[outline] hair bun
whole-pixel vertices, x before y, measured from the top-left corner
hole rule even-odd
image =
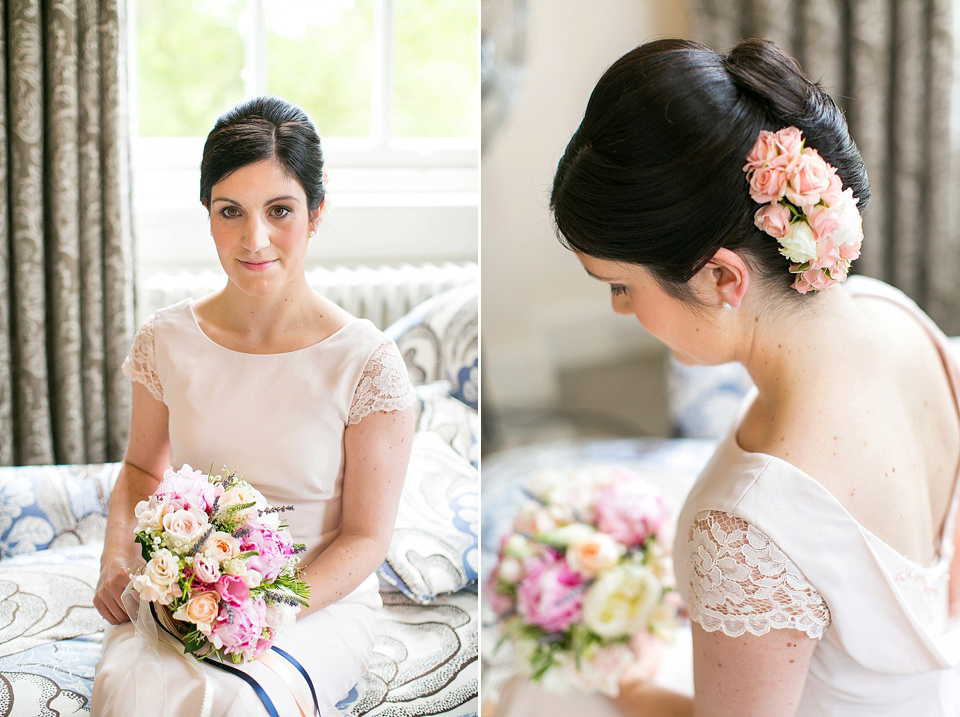
[[[749,39],[740,43],[722,58],[725,67],[735,86],[742,92],[767,109],[768,114],[779,124],[788,125],[795,121],[807,118],[818,110],[823,94],[819,87],[805,78],[800,67],[794,59],[785,54],[771,41],[760,39]]]

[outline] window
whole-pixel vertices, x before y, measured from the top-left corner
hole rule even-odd
[[[317,262],[347,264],[476,259],[479,137],[478,0],[164,0],[138,0],[131,12],[135,214],[139,276],[144,279],[157,270],[215,268],[217,264],[198,197],[199,165],[203,140],[218,115],[243,98],[266,93],[279,95],[305,108],[322,134],[329,173],[332,210],[321,233],[326,235],[314,258]]]

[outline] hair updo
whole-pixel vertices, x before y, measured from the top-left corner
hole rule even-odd
[[[301,108],[277,97],[262,96],[241,103],[219,117],[205,142],[201,164],[200,194],[201,202],[209,207],[213,186],[239,168],[266,159],[275,159],[290,176],[298,180],[306,195],[308,208],[311,212],[321,206],[325,195],[323,176],[324,161],[319,135],[312,121]]]
[[[743,165],[761,130],[775,131],[791,125],[800,129],[808,146],[816,149],[858,199],[861,213],[868,201],[870,190],[863,162],[839,108],[823,89],[805,78],[796,62],[767,40],[745,40],[725,56],[691,40],[669,39],[643,44],[617,61],[606,71],[591,94],[584,117],[557,166],[550,203],[560,238],[569,248],[596,258],[644,265],[675,298],[694,299],[687,283],[722,247],[741,253],[762,283],[788,290],[794,278],[776,240],[756,228],[753,217],[759,205],[751,199]]]

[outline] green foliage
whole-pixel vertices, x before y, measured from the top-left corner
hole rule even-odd
[[[479,133],[479,53],[478,2],[469,0],[406,0],[394,3],[396,36],[394,51],[393,135],[400,137],[477,137]]]
[[[137,39],[139,131],[140,136],[206,136],[220,113],[243,98],[243,86],[241,76],[244,54],[243,41],[237,29],[244,0],[163,0],[137,0]]]

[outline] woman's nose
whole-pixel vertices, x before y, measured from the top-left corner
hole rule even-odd
[[[241,243],[244,249],[252,252],[256,252],[269,246],[269,239],[268,226],[257,217],[253,217],[248,224]]]

